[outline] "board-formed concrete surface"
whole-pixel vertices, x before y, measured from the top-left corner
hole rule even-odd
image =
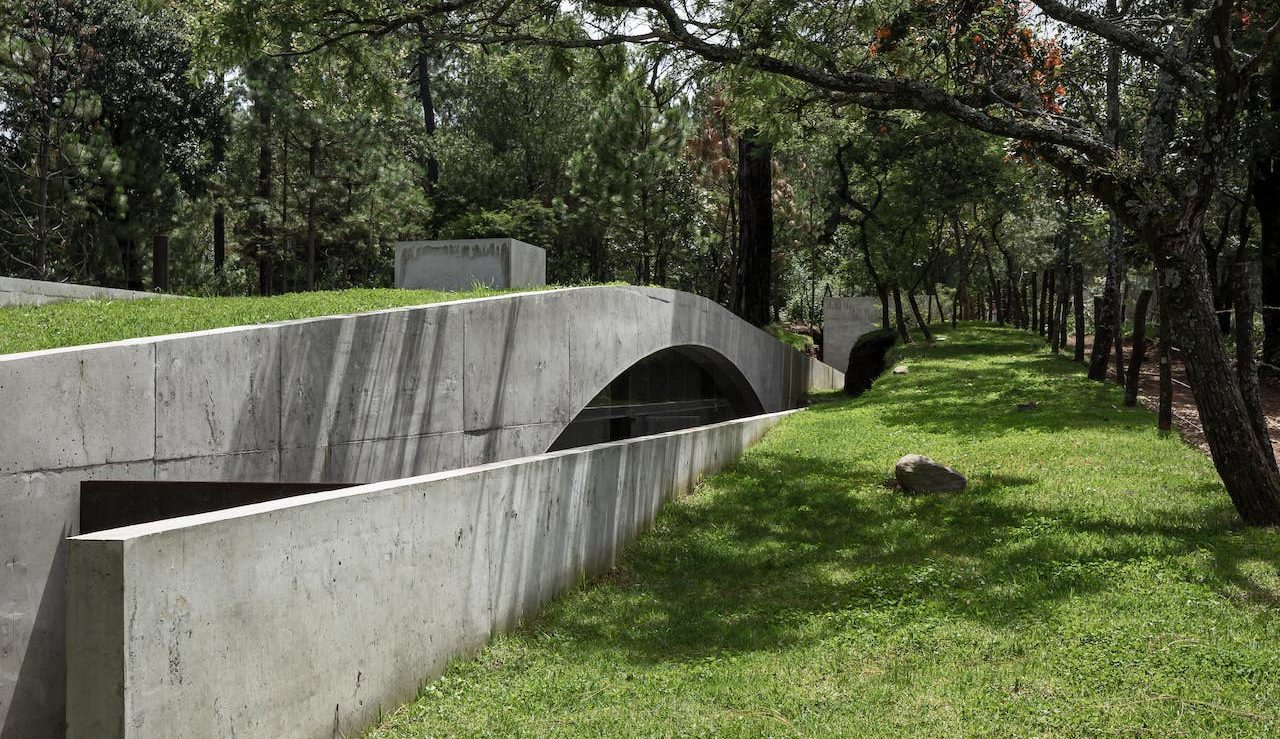
[[[129,300],[168,297],[156,293],[47,281],[31,280],[19,278],[0,277],[0,307],[27,305],[39,305],[76,300]]]
[[[609,568],[625,545],[651,522],[662,501],[729,463],[790,411],[420,477],[315,494],[79,536],[68,541],[68,735],[73,739],[310,739],[358,735],[384,711],[412,699],[423,680],[437,677],[452,658],[477,650],[492,634],[510,628],[568,587]]]
[[[414,307],[0,356],[0,545],[0,739],[45,739],[62,736],[66,677],[64,616],[65,538],[79,533],[78,490],[82,479],[374,482],[543,453],[598,391],[640,359],[673,346],[695,346],[724,359],[769,413],[799,406],[807,390],[840,388],[841,374],[788,348],[705,298],[666,289],[610,286],[543,291]]]
[[[846,371],[850,352],[859,337],[868,332],[879,328],[881,317],[881,307],[878,299],[871,297],[826,297],[823,303],[823,359],[825,363],[841,372]]]
[[[479,285],[497,288],[526,288],[546,285],[546,254],[543,248],[510,238],[397,242],[395,249],[394,284],[397,288],[428,289],[452,291],[467,290]]]

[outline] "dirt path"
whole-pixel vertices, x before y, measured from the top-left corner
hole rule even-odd
[[[1208,453],[1208,448],[1190,387],[1180,350],[1174,350],[1171,357],[1172,377],[1174,381],[1172,407],[1174,424],[1185,440]],[[1148,342],[1146,359],[1143,364],[1140,379],[1139,403],[1153,411],[1157,410],[1159,386],[1157,349],[1153,343]],[[1276,453],[1280,457],[1280,386],[1273,380],[1263,379],[1261,383],[1262,400]],[[1128,364],[1132,355],[1132,341],[1126,341],[1125,359]],[[1108,375],[1110,382],[1115,382],[1114,360],[1113,356]],[[1092,336],[1086,338],[1086,356],[1092,350]],[[1069,356],[1071,349],[1067,347],[1062,354]]]

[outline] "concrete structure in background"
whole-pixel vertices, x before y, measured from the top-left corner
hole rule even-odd
[[[4,277],[0,277],[0,307],[24,305],[41,305],[76,300],[131,300],[162,297],[170,297],[154,293],[75,284]]]
[[[594,396],[625,370],[656,352],[685,345],[721,359],[766,412],[795,408],[809,389],[840,388],[841,374],[792,350],[705,298],[661,288],[591,287],[511,295],[431,305],[0,356],[0,530],[0,739],[45,739],[62,735],[66,676],[63,585],[66,571],[66,537],[79,534],[79,484],[88,479],[374,482],[544,453]]]
[[[394,285],[398,288],[457,291],[470,289],[477,285],[499,288],[539,287],[546,285],[546,255],[544,249],[510,238],[428,241],[406,241],[396,243]]]
[[[881,319],[881,306],[877,297],[826,297],[823,304],[823,358],[825,363],[841,372],[846,370],[850,351],[860,336],[879,327]]]
[[[556,594],[611,566],[626,543],[648,526],[664,500],[731,462],[786,412],[414,478],[321,493],[80,536],[68,541],[69,732],[71,739],[300,739],[360,735],[382,712],[412,699],[423,680],[438,677],[451,659],[468,653],[535,612]]]

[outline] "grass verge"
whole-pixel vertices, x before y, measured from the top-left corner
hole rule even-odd
[[[1047,354],[1038,339],[1010,330],[970,326],[949,334],[946,344],[903,351],[910,374],[885,377],[861,400],[832,399],[790,418],[732,467],[664,509],[655,527],[629,548],[617,571],[559,600],[517,632],[498,637],[475,658],[458,661],[415,702],[396,710],[368,735],[374,739],[451,736],[731,737],[940,736],[1274,736],[1280,732],[1280,542],[1275,531],[1242,529],[1207,458],[1175,439],[1158,437],[1150,412],[1122,407],[1118,388],[1086,381],[1077,365]],[[971,487],[961,494],[907,497],[885,485],[897,456],[924,453],[968,473]],[[1019,414],[1016,403],[1037,399],[1039,410]]]
[[[446,292],[430,290],[370,289],[292,293],[271,297],[211,297],[177,300],[79,301],[47,305],[0,308],[0,354],[4,354],[242,325],[249,325],[326,315],[334,315],[497,295],[510,291],[479,288],[462,292]]]

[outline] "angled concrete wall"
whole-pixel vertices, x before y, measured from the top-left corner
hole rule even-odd
[[[306,739],[359,735],[380,713],[412,698],[423,679],[438,676],[450,659],[478,648],[494,633],[511,627],[583,576],[608,570],[626,543],[648,526],[664,499],[730,462],[787,414],[781,413],[404,480],[333,491],[75,537],[68,542],[69,736],[75,739]]]
[[[400,478],[542,453],[597,392],[638,360],[670,346],[698,346],[735,364],[767,412],[796,407],[809,389],[840,388],[841,374],[794,351],[703,297],[657,288],[592,287],[512,295],[376,312],[0,356],[0,557],[0,739],[45,739],[62,735],[66,676],[64,636],[65,537],[79,533],[78,488],[82,479],[152,479],[367,482]]]
[[[879,299],[870,297],[826,297],[823,304],[823,362],[841,372],[846,372],[850,351],[860,336],[879,327],[881,316]]]
[[[5,277],[0,277],[0,307],[24,305],[39,305],[76,300],[129,300],[162,297],[170,297],[154,293],[75,284]]]

